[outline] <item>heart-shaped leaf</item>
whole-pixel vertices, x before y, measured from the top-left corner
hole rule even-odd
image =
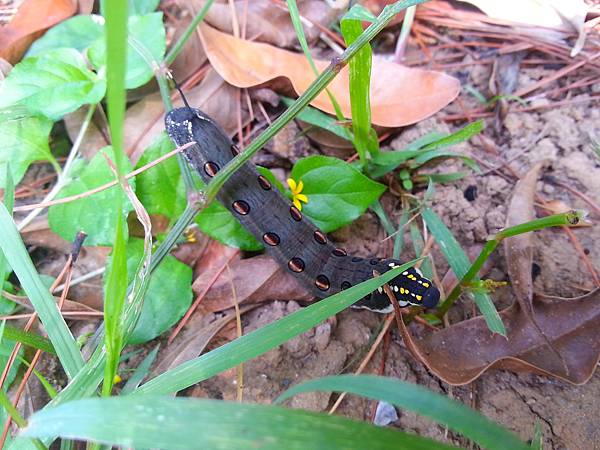
[[[51,119],[56,120],[88,103],[98,103],[104,96],[107,82],[88,69],[85,61],[79,52],[73,49],[62,48],[53,50],[38,56],[28,57],[15,66],[0,88],[0,108],[6,108],[20,103],[33,113],[41,114]]]
[[[323,156],[311,156],[300,160],[294,166],[290,176],[297,182],[302,181],[304,186],[302,193],[308,197],[308,203],[303,205],[303,211],[323,232],[330,232],[350,223],[364,213],[368,206],[380,196],[385,190],[385,185],[372,181],[351,165],[339,159]]]

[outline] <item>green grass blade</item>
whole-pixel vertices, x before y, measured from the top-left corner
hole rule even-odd
[[[63,368],[69,378],[73,378],[83,365],[83,360],[76,343],[59,310],[54,300],[40,278],[30,258],[12,219],[4,204],[0,204],[0,246],[10,266],[11,266],[40,318],[61,362]]]
[[[417,385],[390,378],[367,375],[343,375],[326,377],[302,383],[288,390],[275,401],[280,402],[300,393],[313,391],[338,392],[347,392],[373,399],[382,400],[401,408],[412,411],[429,418],[465,436],[487,450],[524,450],[529,447],[515,435],[502,427],[496,424],[474,410],[458,402]]]
[[[436,240],[441,250],[459,281],[467,273],[471,265],[471,263],[460,245],[450,231],[436,214],[430,208],[425,208],[422,213],[423,218]],[[498,313],[490,297],[486,293],[476,292],[471,293],[478,308],[484,317],[489,329],[493,332],[506,336],[506,330]]]
[[[293,450],[320,449],[340,450],[389,449],[430,450],[455,448],[425,438],[340,417],[267,405],[247,404],[222,401],[184,398],[138,397],[127,396],[109,398],[80,400],[35,413],[29,420],[28,426],[22,431],[22,435],[32,437],[43,437],[57,435],[72,439],[91,441],[129,448],[209,449],[232,450],[259,448],[263,450]]]
[[[307,123],[321,128],[328,131],[345,140],[352,141],[352,137],[346,127],[338,124],[338,119],[335,118],[323,112],[316,108],[307,105],[296,117],[298,119]],[[281,100],[284,105],[288,107],[293,103],[292,99],[285,97],[281,97]]]
[[[148,374],[152,365],[156,358],[160,346],[158,344],[144,359],[138,366],[121,391],[121,395],[125,395],[130,393],[134,391],[141,383]]]
[[[357,149],[363,167],[369,157],[379,152],[379,145],[377,136],[371,125],[370,86],[372,59],[372,51],[370,45],[366,43],[349,62],[349,84],[354,143]],[[372,21],[377,20],[363,6],[355,5],[343,16],[340,25],[345,42],[349,47],[363,33],[362,20]]]
[[[47,353],[56,355],[56,352],[52,344],[48,339],[31,332],[27,332],[9,325],[6,325],[3,333],[4,338],[10,340],[19,342],[27,346],[38,349]]]
[[[295,0],[287,0],[288,9],[289,11],[291,20],[301,47],[308,61],[315,76],[319,76],[319,73],[309,48],[302,25],[300,14]],[[325,89],[334,109],[336,116],[339,121],[345,120],[341,107],[333,94],[327,89]],[[342,137],[348,140],[353,140],[350,131],[342,127],[340,131],[344,134]]]
[[[483,120],[479,120],[465,126],[459,130],[449,135],[442,137],[442,138],[430,143],[421,149],[423,151],[429,151],[451,146],[465,141],[482,131],[484,127],[484,123]]]
[[[298,311],[239,338],[206,354],[182,364],[158,376],[140,387],[135,393],[156,395],[167,394],[178,391],[260,355],[298,335],[310,329],[329,317],[343,310],[391,279],[407,268],[413,265],[415,261],[411,261],[376,278],[368,280]]]
[[[109,123],[117,173],[120,180],[124,173],[126,164],[123,146],[123,132],[125,108],[125,84],[127,41],[127,4],[119,0],[106,0],[104,9],[106,22],[107,74],[107,106]],[[125,249],[126,238],[125,234],[126,226],[122,211],[123,199],[121,195],[115,198],[114,212],[117,216],[114,243],[110,266],[108,270],[104,301],[105,335],[105,343],[107,351],[107,359],[102,392],[104,396],[110,394],[114,377],[116,373],[123,342],[122,316],[127,288],[127,269]]]

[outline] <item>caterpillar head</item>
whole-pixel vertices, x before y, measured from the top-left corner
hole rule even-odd
[[[410,305],[422,306],[426,308],[434,308],[438,303],[440,296],[439,290],[433,284],[429,279],[425,278],[419,269],[415,268],[408,268],[399,275],[388,282],[388,284],[395,296],[400,307],[404,307]],[[373,304],[383,306],[377,310],[392,310],[388,297],[382,287],[372,293],[369,300]],[[381,262],[379,266],[381,268],[380,273],[390,270],[400,265],[401,261],[388,259]]]

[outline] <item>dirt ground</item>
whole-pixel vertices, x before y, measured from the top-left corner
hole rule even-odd
[[[583,450],[600,448],[600,401],[600,376],[596,373],[587,384],[580,386],[533,374],[490,370],[468,386],[452,387],[433,376],[411,356],[398,334],[394,331],[385,362],[379,348],[365,373],[377,373],[383,362],[385,375],[416,383],[474,406],[488,417],[514,431],[525,440],[532,438],[535,424],[539,423],[543,432],[545,449]],[[508,115],[500,132],[496,135],[489,125],[485,134],[496,142],[500,151],[498,156],[492,155],[475,139],[457,149],[495,168],[508,159],[517,174],[522,175],[537,161],[549,160],[552,166],[544,172],[594,199],[600,195],[600,161],[592,149],[591,138],[599,134],[600,112],[592,104],[583,103],[559,108],[544,108],[534,112]],[[244,400],[268,403],[289,386],[302,380],[342,372],[353,358],[362,357],[383,317],[367,311],[347,310],[329,322],[244,365]],[[516,180],[503,171],[501,175],[483,168],[483,175],[474,174],[456,183],[437,187],[433,207],[466,249],[484,242],[486,237],[504,226],[507,206]],[[535,290],[540,293],[570,297],[577,296],[593,287],[589,273],[573,249],[567,235],[557,230],[545,230],[535,234]],[[383,234],[374,215],[368,213],[351,226],[333,235],[356,253],[364,255],[381,253]],[[400,411],[394,426],[462,446],[467,443],[437,425],[412,413]],[[249,332],[300,308],[296,302],[273,302],[244,315],[244,331]],[[200,384],[193,395],[235,399],[235,372],[231,371]],[[454,131],[458,126],[433,117],[405,130],[390,145],[397,149],[430,131]],[[338,413],[360,419],[372,419],[375,402],[349,396],[342,403]],[[600,267],[600,236],[597,226],[575,231],[594,266]],[[560,200],[571,207],[589,209],[579,198],[552,184],[540,181],[537,190],[546,200]],[[335,398],[322,392],[294,397],[290,406],[324,411],[328,409]],[[492,268],[488,277],[498,280],[508,280],[503,252],[500,248],[492,258]],[[493,297],[499,309],[512,303],[510,286],[495,291]],[[472,84],[482,84],[489,76],[488,70],[476,66],[466,74]],[[522,70],[518,85],[527,84],[547,74],[543,69]],[[452,321],[460,321],[470,316],[472,310],[466,301],[452,312]],[[438,249],[433,248],[437,271],[443,274],[448,269]],[[392,217],[401,214],[389,195],[384,201]],[[467,201],[465,190],[476,188],[476,198]],[[442,168],[460,170],[460,163],[445,163]],[[467,105],[472,102],[464,92],[461,98]],[[583,100],[588,94],[583,93],[579,98]],[[454,110],[452,105],[445,112]]]

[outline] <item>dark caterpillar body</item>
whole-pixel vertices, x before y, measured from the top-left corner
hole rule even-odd
[[[373,277],[373,271],[384,273],[402,262],[391,259],[367,259],[352,257],[343,250],[332,245],[325,234],[318,229],[263,176],[257,171],[254,165],[248,162],[241,167],[225,184],[216,198],[265,246],[268,253],[290,272],[297,276],[319,298],[328,296]],[[236,148],[218,125],[199,110],[186,107],[172,110],[165,117],[166,129],[171,138],[178,147],[195,140],[195,144],[184,151],[184,156],[205,182],[209,182],[212,177],[234,157],[237,152]],[[401,307],[409,304],[434,307],[439,299],[439,292],[428,279],[424,278],[418,269],[410,268],[389,283]],[[355,306],[381,312],[390,312],[391,305],[384,291],[380,288],[355,304]]]

